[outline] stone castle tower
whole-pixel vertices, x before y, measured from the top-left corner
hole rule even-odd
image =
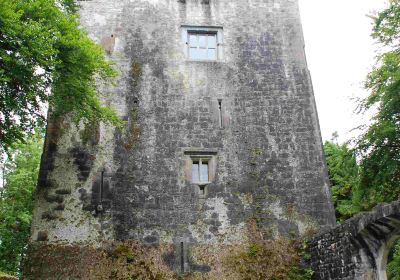
[[[99,248],[104,241],[135,242],[144,246],[158,247],[164,263],[172,272],[211,271],[214,267],[206,262],[197,265],[191,256],[197,247],[221,248],[226,245],[246,242],[247,222],[255,217],[264,229],[266,238],[304,233],[311,227],[332,227],[335,223],[334,211],[331,201],[318,121],[310,77],[305,58],[303,37],[297,0],[91,0],[81,2],[81,22],[92,38],[102,45],[120,73],[114,86],[100,85],[101,96],[127,123],[122,131],[99,124],[77,128],[64,119],[49,124],[40,175],[32,231],[32,246],[64,244],[90,244]],[[41,279],[47,279],[43,267]]]

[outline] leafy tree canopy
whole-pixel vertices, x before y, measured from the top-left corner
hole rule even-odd
[[[30,234],[30,227],[32,215],[33,203],[33,194],[37,181],[40,159],[43,143],[43,134],[37,131],[34,135],[28,138],[25,143],[19,142],[9,151],[10,156],[6,163],[5,185],[3,189],[0,188],[0,271],[6,272],[12,274],[17,274],[21,259]]]
[[[378,109],[372,120],[372,123],[358,141],[357,146],[357,150],[361,159],[361,184],[363,195],[364,205],[363,209],[368,209],[380,202],[389,202],[400,198],[400,0],[391,0],[388,8],[378,14],[374,19],[374,27],[372,36],[378,41],[386,52],[378,56],[377,64],[367,78],[366,87],[370,90],[370,94],[361,104],[364,111],[372,109]]]
[[[68,113],[72,113],[75,121],[103,121],[118,124],[119,120],[111,109],[103,106],[96,94],[96,81],[107,81],[117,74],[105,58],[104,53],[100,46],[96,45],[79,26],[74,0],[1,0],[0,6],[0,150],[7,150],[16,140],[23,140],[26,135],[32,132],[34,127],[45,120],[48,105],[54,117]]]
[[[359,174],[359,167],[356,161],[356,157],[346,144],[338,144],[327,141],[324,145],[324,149],[328,170],[329,177],[331,185],[331,191],[336,212],[336,216],[339,224],[356,213],[360,210],[359,185],[360,185]]]

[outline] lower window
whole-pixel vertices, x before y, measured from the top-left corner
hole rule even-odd
[[[209,158],[198,158],[196,159],[192,159],[192,182],[195,183],[199,184],[204,183],[208,183],[209,181]]]
[[[190,182],[192,186],[196,186],[198,190],[200,197],[206,197],[209,191],[208,189],[210,184],[214,181],[215,177],[216,169],[216,159],[217,151],[212,149],[213,150],[205,149],[200,149],[198,150],[190,150],[184,152],[185,158],[185,174],[187,182]]]

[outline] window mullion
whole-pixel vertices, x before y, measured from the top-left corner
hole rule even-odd
[[[202,182],[203,182],[202,177],[201,170],[202,166],[201,168],[202,164],[202,159],[199,159],[199,181]]]

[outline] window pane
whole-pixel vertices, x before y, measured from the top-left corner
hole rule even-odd
[[[200,182],[207,182],[209,181],[208,174],[208,162],[202,162],[200,170]]]
[[[214,34],[210,35],[208,37],[208,48],[216,48],[216,35]]]
[[[189,57],[192,59],[200,59],[198,49],[196,48],[190,48]]]
[[[199,46],[202,48],[206,48],[207,46],[207,35],[198,35],[199,42]]]
[[[192,182],[199,182],[199,162],[193,162],[192,167]]]
[[[199,57],[198,59],[202,60],[206,60],[207,58],[207,49],[198,49],[198,57]]]
[[[208,49],[208,59],[211,60],[216,60],[216,49]]]
[[[189,39],[189,58],[195,60],[217,60],[217,34],[211,33],[188,33]]]
[[[194,47],[198,46],[197,37],[197,35],[193,34],[189,34],[189,44],[191,47],[195,46]]]

